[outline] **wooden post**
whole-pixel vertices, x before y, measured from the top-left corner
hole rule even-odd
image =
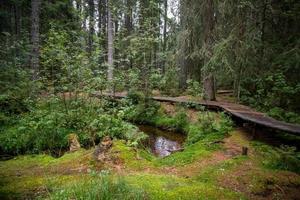
[[[248,154],[248,148],[246,147],[242,147],[242,155],[247,156]]]
[[[256,125],[254,123],[252,126],[252,140],[255,140],[257,137],[256,129]]]

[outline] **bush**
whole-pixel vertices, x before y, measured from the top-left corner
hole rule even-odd
[[[220,140],[224,138],[226,134],[232,130],[232,128],[233,122],[225,114],[221,113],[221,117],[219,121],[218,121],[208,112],[202,113],[204,112],[200,112],[199,115],[198,123],[193,125],[190,125],[187,130],[188,136],[186,143],[188,145],[190,145],[202,140],[207,137],[210,137],[211,140]]]
[[[0,151],[10,154],[31,153],[37,153],[45,151],[48,151],[53,154],[60,154],[61,151],[68,149],[68,142],[67,137],[70,133],[74,133],[78,135],[81,145],[87,147],[95,144],[101,140],[101,138],[108,135],[113,138],[118,138],[128,140],[136,143],[145,136],[141,133],[136,131],[136,127],[122,120],[123,114],[119,113],[118,114],[114,113],[105,112],[101,105],[108,105],[105,103],[100,104],[98,100],[89,100],[82,98],[77,98],[77,100],[65,100],[65,101],[58,97],[49,97],[47,101],[41,101],[33,111],[22,115],[18,121],[14,125],[7,129],[4,129],[0,135]]]
[[[191,79],[190,79],[188,80],[187,81],[187,91],[189,95],[202,97],[203,95],[203,88],[199,82],[197,81],[195,81]]]
[[[124,119],[134,122],[139,123],[149,123],[149,122],[157,113],[159,109],[160,104],[150,99],[145,97],[141,92],[140,92],[133,91],[129,92],[127,100],[123,101],[124,106],[122,109],[124,113]]]
[[[280,148],[276,148],[263,144],[259,143],[255,143],[253,144],[257,152],[259,152],[262,156],[262,162],[264,166],[271,169],[275,169],[292,171],[298,173],[300,173],[300,153],[296,151],[296,149],[297,148],[284,145],[281,145]]]
[[[15,68],[12,66],[3,66],[2,72],[0,74],[0,126],[9,124],[11,118],[15,117],[17,115],[30,110],[31,105],[30,103],[32,99],[34,99],[35,92],[35,88],[39,84],[34,84],[30,81],[30,77],[28,72],[22,69]]]
[[[155,70],[151,70],[151,73],[149,78],[150,88],[153,89],[162,90],[163,88],[163,76],[160,71],[161,70],[156,69]]]
[[[182,111],[179,112],[178,111],[174,117],[171,117],[163,114],[159,114],[152,118],[152,121],[150,118],[149,123],[161,128],[166,129],[173,131],[177,131],[183,133],[185,133],[186,128],[188,125],[188,119],[186,113],[185,113]]]
[[[281,108],[277,107],[270,109],[270,112],[269,110],[268,115],[274,118],[279,120],[284,121],[291,123],[296,123],[300,124],[300,115],[296,113],[292,112],[288,112]]]

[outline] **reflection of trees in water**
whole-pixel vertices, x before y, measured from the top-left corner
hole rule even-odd
[[[181,149],[183,143],[185,139],[185,136],[181,134],[174,132],[170,131],[166,131],[150,126],[145,125],[141,125],[140,124],[139,129],[150,137],[143,141],[143,144],[147,147],[151,148],[151,152],[160,157],[164,157],[169,155],[173,152]]]
[[[164,137],[163,137],[160,136],[156,138],[154,145],[154,153],[161,157],[167,156],[171,154],[171,152],[175,151],[181,148],[181,146],[178,142],[174,141],[172,141]]]

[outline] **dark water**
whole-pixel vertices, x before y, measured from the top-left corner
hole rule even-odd
[[[164,157],[169,155],[173,152],[182,149],[184,141],[185,141],[186,137],[182,134],[171,131],[167,131],[163,130],[150,126],[145,125],[141,125],[139,126],[138,126],[140,130],[149,136],[147,140],[145,141],[145,145],[150,148],[153,154],[160,157]]]

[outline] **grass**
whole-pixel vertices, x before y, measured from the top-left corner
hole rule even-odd
[[[281,156],[273,156],[279,153],[272,147],[258,143],[249,143],[240,130],[231,131],[230,142],[236,145],[247,146],[251,153],[246,157],[242,156],[228,157],[218,160],[214,156],[224,153],[222,145],[213,142],[223,139],[226,135],[216,130],[222,126],[215,126],[216,132],[206,134],[197,141],[185,146],[184,152],[178,152],[164,158],[155,157],[145,150],[127,146],[125,140],[115,140],[110,153],[112,158],[118,160],[117,164],[113,163],[98,164],[92,157],[93,149],[88,150],[82,149],[78,152],[68,153],[58,159],[47,155],[33,155],[19,156],[9,161],[0,161],[0,199],[36,198],[45,199],[151,199],[156,200],[165,199],[245,199],[250,197],[254,199],[274,194],[281,198],[288,194],[299,194],[296,189],[300,187],[300,176],[288,170],[292,168],[283,168],[276,165],[265,165],[275,158],[276,163],[281,163],[287,157],[295,157],[292,151]],[[188,121],[188,126],[192,127],[197,135],[197,127]]]
[[[238,193],[230,191],[212,184],[209,184],[188,179],[184,178],[180,178],[175,176],[165,175],[159,175],[140,173],[142,174],[136,174],[125,177],[129,182],[134,184],[139,187],[144,188],[151,198],[149,199],[180,199],[184,200],[195,199],[239,199],[243,196]]]
[[[277,187],[287,187],[291,188],[300,186],[300,179],[291,172],[274,171],[259,165],[259,159],[265,158],[260,155],[253,157],[246,157],[240,156],[225,160],[218,163],[211,163],[206,166],[202,165],[197,166],[199,160],[205,160],[211,157],[216,149],[208,149],[204,142],[199,142],[187,147],[185,151],[176,153],[166,158],[157,158],[145,151],[139,151],[137,156],[136,150],[132,147],[127,147],[125,141],[120,140],[116,140],[111,153],[122,160],[122,164],[125,167],[120,174],[113,172],[106,174],[102,171],[96,172],[91,161],[90,154],[93,150],[81,150],[78,152],[66,154],[60,158],[53,158],[47,155],[27,156],[20,156],[12,160],[0,162],[0,198],[5,200],[8,196],[14,199],[24,197],[31,198],[36,197],[50,199],[120,199],[120,195],[124,199],[237,199],[245,199],[247,195],[233,190],[232,185],[239,184],[239,186],[247,182],[249,193],[256,195],[260,195],[264,194],[271,189],[278,193]],[[80,172],[67,171],[73,168],[82,165],[90,169],[90,173],[86,171]],[[191,165],[195,165],[198,171],[193,171],[192,176],[186,177],[182,172],[190,170]],[[175,173],[164,171],[170,167],[178,171]],[[243,140],[242,137],[234,138],[235,141]],[[246,167],[248,163],[252,163],[250,167]],[[246,144],[245,140],[240,143]]]
[[[49,199],[57,200],[72,199],[84,199],[88,200],[101,199],[105,200],[114,199],[135,200],[146,199],[147,195],[144,191],[140,188],[135,187],[127,182],[123,177],[115,177],[109,174],[104,171],[104,172],[90,174],[87,178],[68,185],[67,186],[59,187],[53,192],[49,195]]]

